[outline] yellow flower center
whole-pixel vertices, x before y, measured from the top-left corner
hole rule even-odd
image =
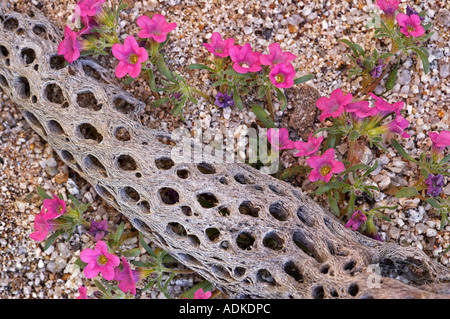
[[[331,167],[327,165],[324,165],[324,166],[320,168],[320,173],[322,176],[326,176],[331,170]]]
[[[284,80],[284,76],[281,74],[277,74],[275,77],[276,82],[278,83],[282,83]]]
[[[101,266],[105,265],[108,261],[108,258],[106,256],[102,255],[100,255],[97,260],[97,263]]]
[[[132,64],[136,64],[139,58],[137,54],[134,53],[130,55],[129,59]]]

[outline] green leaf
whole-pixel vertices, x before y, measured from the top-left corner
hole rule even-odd
[[[349,140],[351,141],[355,141],[360,137],[360,133],[358,131],[354,130],[350,132],[349,136]]]
[[[395,196],[396,198],[400,198],[413,197],[419,195],[419,193],[415,187],[405,187],[396,192]]]
[[[275,128],[275,124],[274,124],[273,120],[270,115],[265,109],[260,106],[256,104],[255,104],[251,106],[253,112],[262,123],[265,128]]]
[[[294,81],[294,85],[300,84],[308,81],[314,78],[314,75],[313,74],[310,74],[303,76],[295,79]]]
[[[139,234],[139,242],[141,246],[145,249],[145,251],[153,257],[155,258],[157,257],[155,253],[151,248],[145,241],[143,234],[140,231]]]
[[[357,170],[365,170],[367,171],[371,169],[372,168],[368,165],[362,164],[357,164],[352,166],[351,166],[341,173],[343,175],[349,172],[353,172]]]
[[[277,99],[280,101],[282,101],[281,110],[284,110],[287,105],[287,99],[285,95],[280,89],[276,88],[275,88],[277,95]]]
[[[156,92],[157,91],[155,78],[152,70],[150,68],[148,71],[149,77],[149,81],[150,89],[154,92]]]
[[[432,198],[429,198],[426,200],[428,204],[429,204],[433,207],[439,209],[441,208],[441,206],[436,200]]]
[[[348,188],[352,187],[348,184],[340,182],[329,182],[320,186],[316,191],[316,195],[318,195],[318,196],[323,194],[331,189],[336,188]]]
[[[450,154],[449,154],[443,158],[440,162],[439,164],[443,164],[449,161],[450,161]]]
[[[88,264],[84,262],[78,257],[76,261],[75,260],[74,265],[77,265],[80,269],[84,269],[84,267]]]
[[[408,160],[417,164],[418,164],[418,161],[417,161],[409,155],[399,143],[396,139],[392,140],[392,146],[398,151],[401,156]]]
[[[424,52],[418,48],[414,47],[412,47],[411,50],[415,51],[421,60],[423,65],[423,69],[426,75],[427,73],[428,75],[430,68],[430,64],[428,58],[428,57],[425,52]]]
[[[347,39],[340,39],[337,41],[345,43],[353,52],[356,57],[362,56],[363,58],[364,56],[364,50],[358,45],[354,43]]]
[[[340,215],[340,210],[336,199],[333,195],[333,193],[330,189],[330,191],[328,191],[328,197],[330,206],[332,210],[338,218]]]
[[[107,289],[99,282],[100,281],[94,280],[94,283],[97,288],[102,292],[105,294],[109,294],[108,293]]]
[[[64,232],[65,231],[61,230],[57,232],[56,232],[49,237],[45,242],[44,247],[44,251],[48,249],[53,243],[58,236],[63,234]]]
[[[240,96],[238,92],[235,84],[233,84],[233,99],[235,103],[236,107],[237,107],[241,110],[243,110],[243,104]]]
[[[52,199],[53,197],[46,193],[45,190],[38,186],[37,187],[37,191],[39,195],[42,199]]]
[[[174,81],[173,76],[169,70],[166,64],[162,55],[158,55],[156,62],[156,65],[159,71],[168,79],[172,81]]]
[[[168,33],[165,41],[159,44],[158,48],[158,52],[161,51],[161,50],[168,42],[170,38],[170,33]]]
[[[194,69],[207,70],[211,72],[215,72],[215,70],[210,67],[207,66],[203,64],[192,64],[187,66],[188,69]]]
[[[123,251],[123,256],[126,257],[134,257],[140,254],[141,250],[140,248],[132,248],[134,249],[130,249],[124,252]]]
[[[128,85],[131,84],[134,80],[134,78],[130,77],[128,77],[122,81],[123,86],[124,85]]]
[[[392,90],[395,85],[396,82],[398,77],[398,66],[399,64],[397,63],[390,74],[387,80],[386,79],[385,87],[387,91],[388,91]]]
[[[114,235],[114,239],[115,243],[119,243],[121,237],[124,231],[125,224],[126,223],[122,222],[117,229]]]
[[[170,100],[170,98],[164,97],[165,98],[161,98],[152,102],[151,105],[153,107],[159,107],[161,106]]]
[[[300,165],[295,165],[297,166],[292,166],[283,170],[280,175],[279,178],[279,179],[284,180],[286,180],[292,177],[307,173],[308,172],[312,169],[308,166]]]

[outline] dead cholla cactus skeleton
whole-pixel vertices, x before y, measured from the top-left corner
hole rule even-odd
[[[447,268],[432,261],[420,250],[376,241],[349,230],[300,190],[244,164],[176,163],[171,156],[172,144],[168,133],[147,129],[137,120],[145,105],[107,79],[109,72],[90,60],[80,59],[69,67],[64,67],[64,61],[57,53],[57,45],[61,40],[61,33],[38,11],[29,16],[3,10],[0,15],[0,87],[16,103],[32,128],[44,138],[67,164],[89,182],[104,199],[129,219],[134,226],[177,259],[232,297],[273,298],[448,298],[450,274]],[[213,205],[204,205],[205,200]]]

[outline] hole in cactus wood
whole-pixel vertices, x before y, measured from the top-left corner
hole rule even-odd
[[[198,237],[194,235],[188,235],[188,240],[191,245],[195,247],[198,247],[200,244],[201,243]]]
[[[300,270],[297,266],[293,261],[289,261],[285,263],[283,267],[284,271],[296,281],[300,283],[301,283],[304,281],[303,276]]]
[[[139,208],[141,212],[145,213],[143,214],[147,214],[151,213],[150,206],[149,202],[147,201],[141,201],[138,205]]]
[[[183,214],[187,216],[192,216],[192,209],[188,206],[182,206],[180,207]]]
[[[247,176],[243,174],[236,174],[234,177],[234,178],[238,183],[243,184],[254,184],[254,183],[253,179],[249,176]]]
[[[312,292],[311,292],[313,299],[324,299],[325,295],[324,289],[323,287],[319,285],[312,288]]]
[[[82,67],[86,76],[90,77],[96,80],[105,84],[110,84],[106,81],[105,81],[99,71],[98,71],[93,67],[89,65],[85,64],[84,63]]]
[[[49,63],[50,61],[50,68],[57,70],[63,69],[66,66],[64,57],[59,55],[56,55],[51,57]]]
[[[159,135],[156,139],[161,143],[165,145],[171,146],[175,146],[176,144],[177,143],[170,138],[170,137]]]
[[[198,164],[197,167],[200,172],[204,174],[215,174],[216,172],[215,168],[212,165],[205,162],[202,162]]]
[[[175,203],[179,202],[179,194],[174,189],[165,187],[166,188],[161,188],[158,192],[160,198],[163,203],[170,205],[177,204]]]
[[[279,201],[274,203],[269,206],[269,213],[276,219],[281,221],[285,221],[287,220],[289,216],[289,212],[288,211],[284,206],[282,202]]]
[[[87,91],[77,94],[77,102],[80,107],[90,109],[94,111],[98,111],[102,109],[102,104],[98,104],[98,102],[95,96],[92,92]]]
[[[263,241],[263,245],[268,248],[274,250],[280,250],[282,249],[284,244],[284,240],[278,236],[275,232],[270,232],[264,237]]]
[[[172,233],[182,237],[186,237],[187,235],[187,233],[184,227],[180,224],[176,222],[172,222],[167,224],[167,228],[166,228],[169,233]]]
[[[214,194],[210,193],[203,193],[197,195],[197,199],[201,206],[205,208],[212,208],[218,205],[218,200]]]
[[[312,214],[308,214],[305,207],[303,206],[299,206],[297,210],[297,216],[301,222],[310,227],[312,227],[314,224],[314,220],[309,216]]]
[[[116,98],[113,102],[115,109],[124,114],[130,114],[134,112],[136,108],[137,107],[124,99],[119,97],[120,98]]]
[[[276,285],[276,281],[275,280],[269,271],[265,269],[259,269],[256,275],[257,282],[263,283],[267,284],[271,286],[275,286]]]
[[[359,291],[359,287],[357,283],[352,283],[348,288],[348,292],[351,296],[355,297],[358,293]]]
[[[310,240],[306,234],[301,231],[298,230],[293,233],[293,240],[296,245],[305,253],[310,256],[314,258],[319,262],[320,262],[321,264],[322,260],[316,250],[313,243]]]
[[[254,207],[254,205],[249,201],[245,201],[241,203],[239,207],[239,212],[244,215],[248,215],[252,217],[258,217],[260,209],[259,207]]]
[[[131,222],[133,226],[141,232],[144,233],[149,234],[153,233],[152,232],[150,228],[145,222],[138,218],[133,218]]]
[[[0,75],[0,84],[2,87],[9,88],[9,84],[6,78],[1,74]]]
[[[61,88],[61,87],[54,83],[49,83],[51,84],[47,84],[44,90],[44,95],[47,100],[53,103],[58,104],[60,105],[64,103],[65,99],[63,92]]]
[[[220,236],[220,231],[216,228],[207,228],[205,231],[206,234],[210,241],[216,241]]]
[[[0,58],[7,58],[9,56],[9,52],[7,48],[5,46],[1,45],[0,46]]]
[[[233,273],[236,278],[239,278],[245,275],[246,269],[242,267],[236,267],[235,269],[234,267]]]
[[[269,184],[268,186],[270,190],[274,192],[274,193],[278,195],[283,196],[285,195],[283,191],[277,186],[275,185]]]
[[[128,130],[124,127],[117,127],[114,132],[114,135],[117,140],[126,142],[127,141],[131,140],[131,136]]]
[[[28,79],[25,77],[19,77],[16,83],[16,86],[17,92],[20,98],[25,99],[29,99],[31,95],[30,85]]]
[[[60,155],[62,159],[66,162],[70,164],[73,164],[75,162],[75,158],[74,157],[69,151],[65,150],[61,150]]]
[[[130,206],[134,205],[140,200],[140,196],[139,194],[134,188],[130,187],[125,187],[120,191],[120,195],[122,199],[122,200],[129,204]]]
[[[178,256],[179,259],[189,267],[189,264],[192,264],[196,266],[203,266],[203,264],[201,262],[191,255],[182,253],[179,253]]]
[[[177,176],[182,179],[186,179],[188,178],[190,173],[189,170],[185,169],[180,169],[178,170],[177,171]]]
[[[5,30],[12,31],[16,30],[18,28],[19,24],[18,20],[14,18],[9,18],[4,21],[4,26]]]
[[[220,208],[219,206],[218,211],[221,216],[228,216],[230,215],[230,211],[227,207],[223,206],[221,207]]]
[[[103,139],[103,136],[99,133],[98,132],[95,127],[88,123],[84,123],[78,126],[79,133],[82,135],[83,138],[93,140],[100,144]]]
[[[52,133],[54,133],[58,135],[66,134],[62,126],[58,122],[54,120],[49,120],[47,124],[49,129]]]
[[[133,171],[137,169],[137,165],[136,162],[131,156],[127,155],[120,155],[117,159],[117,165],[118,165],[120,169],[127,171]]]
[[[34,62],[36,58],[36,54],[34,50],[30,48],[23,48],[20,54],[23,62],[28,65]]]
[[[216,276],[227,280],[231,278],[231,276],[230,274],[223,266],[219,265],[215,265],[211,267],[211,272]]]
[[[89,154],[85,159],[84,162],[84,166],[87,167],[88,170],[92,170],[97,172],[101,174],[104,178],[105,177],[107,176],[107,172],[106,169],[102,163],[94,156]]]
[[[35,25],[32,30],[36,35],[44,39],[48,39],[48,35],[46,30],[44,26],[40,25]]]
[[[243,232],[239,234],[236,240],[238,247],[244,250],[249,250],[253,249],[253,245],[255,242],[255,238],[251,233],[247,232]]]
[[[24,114],[25,118],[36,128],[45,136],[47,136],[46,132],[40,121],[38,120],[34,114],[28,111],[25,111]]]
[[[155,160],[155,164],[158,169],[163,170],[167,170],[173,167],[175,164],[171,158],[166,157],[162,157]]]
[[[111,192],[104,187],[100,185],[96,185],[95,188],[96,192],[102,197],[109,200],[115,201],[115,197],[113,196]]]

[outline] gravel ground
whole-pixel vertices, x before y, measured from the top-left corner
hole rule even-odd
[[[346,36],[368,49],[376,45],[371,36],[374,31],[364,28],[370,13],[378,8],[369,1],[348,0],[344,1],[231,0],[197,1],[168,0],[164,1],[140,1],[126,0],[130,7],[122,13],[121,33],[137,35],[138,29],[135,21],[140,15],[156,12],[165,15],[169,21],[179,24],[165,50],[169,67],[180,72],[191,84],[204,91],[214,95],[210,79],[206,71],[186,70],[185,65],[202,62],[208,55],[201,43],[208,41],[213,32],[219,32],[226,38],[233,37],[239,45],[249,41],[254,49],[266,52],[270,43],[279,42],[283,50],[293,52],[297,57],[294,63],[299,69],[297,76],[313,73],[316,77],[308,83],[309,96],[326,96],[338,87],[348,94],[358,89],[360,78],[347,79],[348,48],[337,40]],[[97,195],[93,189],[73,171],[69,170],[42,139],[32,131],[9,99],[1,92],[0,99],[0,297],[17,299],[34,298],[76,298],[79,284],[88,285],[88,294],[94,290],[92,282],[85,279],[72,264],[81,250],[92,245],[92,239],[81,230],[68,242],[56,241],[52,248],[44,252],[42,245],[29,239],[28,235],[32,232],[34,216],[40,211],[41,203],[35,191],[38,185],[51,193],[73,194],[84,202],[95,202],[88,213],[88,217],[99,220],[108,218],[111,225],[117,225],[123,218]],[[425,75],[416,56],[402,56],[398,81],[390,97],[391,102],[405,100],[410,138],[402,140],[406,150],[413,155],[429,149],[431,144],[427,131],[450,129],[449,107],[450,103],[450,35],[448,27],[450,23],[450,3],[433,1],[408,1],[418,11],[425,10],[436,32],[427,43],[427,49],[430,53],[431,72]],[[377,221],[379,230],[384,240],[406,246],[417,246],[439,262],[448,266],[449,258],[441,252],[450,244],[450,226],[439,232],[440,217],[435,215],[431,206],[416,199],[397,199],[385,193],[389,186],[412,186],[416,180],[417,168],[401,159],[390,147],[388,153],[367,153],[367,163],[377,160],[384,165],[370,179],[382,190],[376,194],[376,202],[384,206],[400,205],[397,210],[387,212],[392,222]],[[169,131],[181,125],[191,127],[194,120],[201,120],[204,127],[233,128],[250,125],[257,118],[250,110],[240,111],[235,108],[219,109],[207,100],[195,105],[188,105],[184,111],[185,123],[169,114],[170,106],[155,109],[148,107],[140,120],[149,127]],[[17,11],[23,12],[33,5],[42,10],[49,19],[62,29],[70,13],[69,8],[77,1],[55,0],[39,1],[7,0]],[[125,89],[149,104],[152,100],[145,79],[139,79]],[[286,112],[279,111],[279,104],[274,103],[278,120],[285,125],[292,122],[298,100],[291,98]],[[199,277],[184,275],[170,287],[174,295],[178,295],[198,281]],[[297,163],[304,164],[304,159],[294,157],[286,151],[281,158],[285,167]],[[309,181],[301,176],[292,182],[307,191],[312,190]],[[138,298],[166,298],[158,290],[141,293]],[[312,131],[321,126],[316,116],[314,124],[308,123]],[[114,61],[105,58],[105,65],[110,65],[113,73]],[[304,135],[291,128],[292,137]],[[444,195],[450,195],[450,183],[444,190]],[[339,148],[341,155],[345,154],[346,148]],[[382,93],[382,83],[375,93]],[[402,1],[401,8],[407,4]]]

